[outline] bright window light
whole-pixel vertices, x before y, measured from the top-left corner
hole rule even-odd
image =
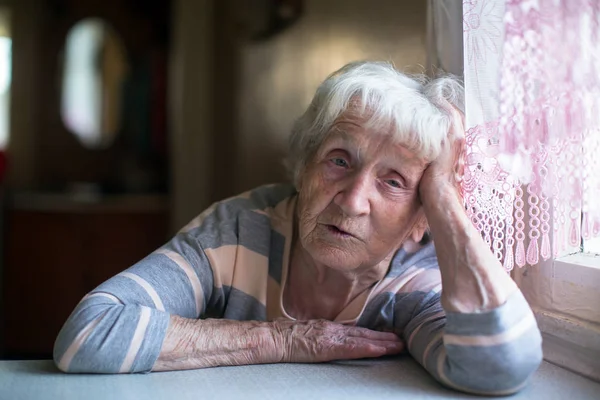
[[[9,21],[9,11],[0,7],[0,150],[6,147],[9,139],[10,123],[10,98],[12,54],[12,40],[10,36]]]
[[[599,254],[600,256],[600,237],[596,238],[594,238],[586,240],[584,238],[583,245],[583,251],[586,253],[590,253]]]

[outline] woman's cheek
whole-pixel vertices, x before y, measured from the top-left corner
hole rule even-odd
[[[343,178],[343,177],[346,172],[344,169],[336,166],[325,163],[321,169],[321,173],[324,182],[329,184],[333,183]]]
[[[332,200],[331,198],[336,189],[335,183],[337,179],[336,175],[325,169],[320,169],[311,174],[304,191],[303,202],[308,213],[315,218],[329,205]]]

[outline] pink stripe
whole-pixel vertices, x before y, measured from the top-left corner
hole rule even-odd
[[[144,289],[149,296],[153,301],[157,310],[161,311],[165,311],[165,309],[161,299],[153,287],[145,280],[139,276],[129,272],[122,272],[116,276],[122,276],[130,279],[134,281]]]
[[[146,307],[141,307],[140,317],[137,326],[130,344],[128,351],[119,371],[121,373],[126,373],[130,372],[133,363],[137,355],[145,337],[145,334],[150,321],[151,311]]]
[[[494,335],[477,335],[473,336],[445,334],[444,337],[444,344],[447,345],[472,346],[481,346],[481,347],[498,345],[506,343],[516,339],[526,332],[536,324],[536,320],[532,312],[526,317],[511,328],[501,333]]]
[[[423,354],[423,356],[422,365],[425,366],[426,364],[427,358],[429,355],[429,353],[434,345],[437,343],[442,343],[442,338],[443,332],[439,332],[433,337],[427,346]]]
[[[119,304],[124,304],[118,298],[111,294],[103,292],[95,292],[87,295],[82,299],[82,303],[85,300],[96,297],[103,297],[107,298],[112,301]]]

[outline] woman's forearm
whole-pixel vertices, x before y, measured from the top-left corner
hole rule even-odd
[[[481,312],[493,309],[505,303],[508,298],[518,288],[514,282],[504,270],[466,214],[464,208],[456,190],[449,184],[447,185],[431,185],[421,193],[425,213],[433,236],[442,278],[442,305],[446,311],[468,313]]]
[[[211,319],[203,320],[195,320],[172,316],[158,359],[153,367],[153,371],[181,370],[220,366],[242,365],[284,362],[312,363],[343,359],[370,358],[397,354],[404,349],[404,344],[394,333],[374,331],[366,328],[345,325],[323,320],[295,321],[278,320],[271,322],[220,320]]]
[[[201,320],[188,319],[177,316],[171,316],[168,330],[162,346],[160,354],[154,366],[153,371],[183,370],[220,366],[244,365],[276,362],[278,355],[272,353],[275,349],[272,332],[269,323],[254,321],[240,321],[209,319]]]

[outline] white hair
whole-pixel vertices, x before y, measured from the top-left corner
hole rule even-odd
[[[442,143],[454,122],[451,108],[457,109],[464,114],[464,88],[456,77],[448,75],[430,79],[422,75],[408,75],[398,71],[390,63],[362,61],[348,64],[332,74],[319,86],[313,99],[307,110],[295,123],[289,141],[289,153],[286,164],[294,182],[298,186],[300,175],[307,163],[326,138],[334,122],[351,107],[367,118],[366,127],[376,131],[389,132],[390,127],[394,139],[428,161],[432,161],[439,155]]]

